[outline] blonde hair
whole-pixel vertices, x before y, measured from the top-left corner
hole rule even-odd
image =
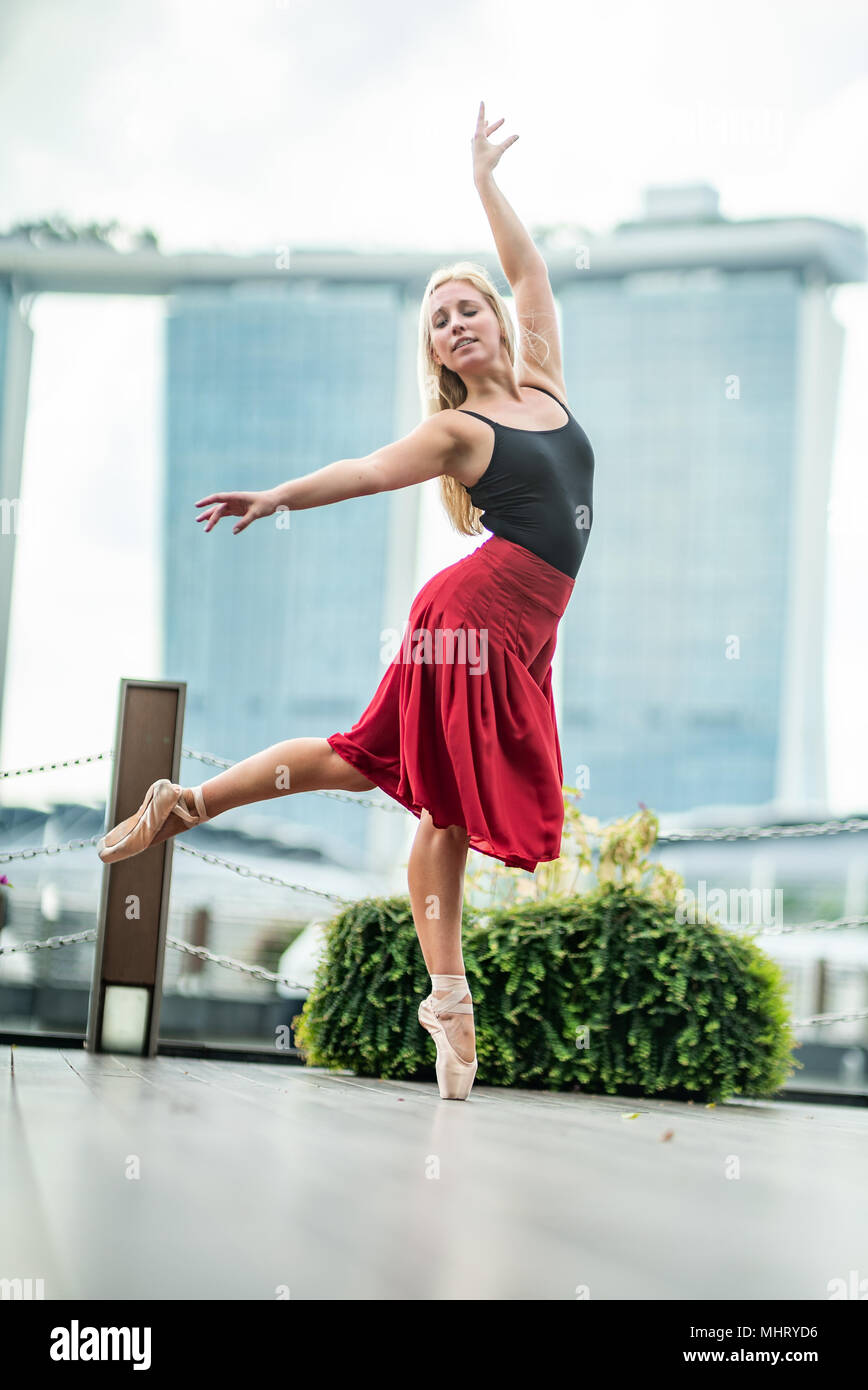
[[[433,271],[423,294],[419,320],[418,381],[424,419],[442,410],[458,408],[466,400],[467,390],[461,377],[443,364],[435,363],[428,300],[433,291],[449,281],[457,280],[469,282],[488,302],[499,322],[501,333],[511,363],[515,368],[517,349],[515,330],[506,305],[485,268],[469,261],[460,261]],[[472,504],[468,491],[453,477],[443,475],[440,480],[442,502],[455,530],[464,535],[481,535],[484,529],[480,522],[481,510]],[[530,339],[539,335],[529,334]]]

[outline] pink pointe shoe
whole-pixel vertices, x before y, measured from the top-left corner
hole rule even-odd
[[[174,814],[191,827],[210,819],[206,811],[201,786],[190,789],[198,812],[192,814],[186,807],[181,786],[165,778],[152,783],[141,806],[134,814],[117,825],[99,840],[97,848],[100,859],[105,863],[114,863],[136,855],[150,847],[155,837],[164,826],[170,814]]]
[[[437,998],[433,992],[419,1004],[418,1017],[419,1023],[433,1036],[437,1051],[435,1070],[441,1099],[466,1100],[473,1083],[478,1065],[476,1055],[471,1062],[464,1061],[455,1051],[450,1042],[440,1015],[460,1013],[473,1014],[473,1001],[459,1002],[469,992],[467,984],[463,982],[454,986],[446,995]]]

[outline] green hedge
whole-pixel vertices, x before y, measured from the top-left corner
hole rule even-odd
[[[467,979],[473,994],[478,1060],[477,1085],[536,1087],[719,1101],[733,1095],[768,1096],[793,1072],[792,1049],[798,1045],[791,1029],[783,973],[751,940],[713,924],[678,923],[671,901],[660,901],[631,885],[605,882],[589,893],[528,902],[483,913],[464,907],[463,949]],[[432,1079],[435,1045],[416,1019],[417,1004],[430,990],[407,896],[355,902],[332,921],[313,989],[295,1024],[296,1041],[309,1064],[383,1078]]]

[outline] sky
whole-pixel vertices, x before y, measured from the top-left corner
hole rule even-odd
[[[614,3],[607,6],[509,0],[441,0],[437,6],[309,0],[136,0],[3,0],[0,16],[0,228],[59,212],[73,221],[111,221],[155,230],[163,250],[266,251],[283,245],[446,250],[491,248],[490,231],[471,179],[470,142],[481,98],[489,119],[505,118],[494,139],[520,134],[496,171],[499,184],[529,228],[564,222],[599,233],[638,213],[645,185],[700,179],[719,189],[722,213],[733,218],[812,215],[868,226],[868,23],[863,2],[803,3]],[[118,673],[158,676],[160,577],[155,566],[159,519],[162,304],[149,299],[41,295],[30,314],[36,335],[22,498],[40,516],[39,537],[18,537],[10,659],[0,756],[4,768],[100,751],[113,741]],[[834,309],[848,334],[830,517],[828,689],[831,804],[841,810],[865,807],[868,766],[864,730],[868,416],[859,386],[868,378],[868,291],[856,286],[837,292]],[[47,797],[101,796],[106,786],[106,765],[41,776],[38,789]],[[440,538],[422,560],[430,572],[458,554],[429,483],[425,506]],[[106,581],[126,568],[138,582],[123,592]]]

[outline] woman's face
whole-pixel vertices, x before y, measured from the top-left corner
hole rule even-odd
[[[430,295],[431,331],[435,360],[459,375],[472,374],[480,368],[497,360],[501,350],[501,334],[499,322],[487,299],[468,281],[454,280],[444,283]],[[473,340],[465,346],[466,339]]]

